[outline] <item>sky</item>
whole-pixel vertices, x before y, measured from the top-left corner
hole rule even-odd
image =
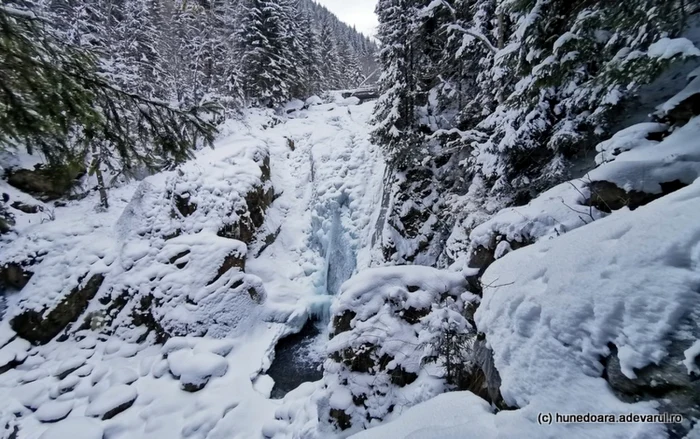
[[[377,0],[314,0],[318,3],[324,6],[336,15],[342,21],[350,25],[354,25],[358,31],[368,36],[374,36],[377,24],[377,18],[374,12]]]

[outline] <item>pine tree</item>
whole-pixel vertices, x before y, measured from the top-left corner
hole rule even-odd
[[[174,108],[163,102],[146,98],[123,90],[98,73],[98,59],[95,54],[62,41],[51,32],[51,21],[26,10],[1,6],[0,11],[0,57],[3,61],[0,66],[0,143],[25,144],[30,153],[35,149],[42,153],[51,164],[73,161],[90,161],[90,171],[97,175],[104,207],[108,207],[104,182],[101,174],[104,165],[122,174],[129,174],[140,166],[150,169],[159,169],[179,162],[189,157],[199,138],[211,143],[215,129],[200,116],[202,111],[210,109],[193,107],[189,112]]]
[[[290,69],[292,71],[291,50],[288,31],[291,27],[287,11],[280,2],[273,0],[245,0],[242,4],[240,20],[241,26],[237,34],[242,69],[243,84],[246,97],[252,103],[269,106],[280,104],[291,96],[291,85],[288,81]]]
[[[320,30],[320,41],[321,39],[320,55],[322,62],[321,68],[322,80],[322,87],[327,90],[339,89],[342,88],[343,82],[342,80],[341,61],[336,42],[333,36],[333,31],[330,22],[326,20],[322,22]]]
[[[413,162],[421,156],[420,148],[423,141],[422,135],[418,130],[416,107],[417,87],[417,71],[413,21],[416,16],[416,10],[410,0],[380,0],[376,9],[379,20],[378,37],[382,44],[379,54],[379,62],[383,73],[378,82],[383,93],[378,101],[374,113],[375,127],[372,134],[375,141],[385,148],[390,161]]]

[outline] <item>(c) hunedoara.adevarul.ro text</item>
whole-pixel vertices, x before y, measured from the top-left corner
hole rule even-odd
[[[681,423],[683,420],[683,416],[679,414],[666,413],[650,414],[638,414],[634,413],[618,414],[598,414],[588,413],[582,414],[540,413],[538,416],[538,423],[542,425],[548,425],[554,423],[650,423]]]

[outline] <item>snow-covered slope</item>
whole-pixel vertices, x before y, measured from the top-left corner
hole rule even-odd
[[[8,309],[0,330],[0,422],[0,438],[18,431],[19,437],[54,437],[72,426],[101,437],[223,437],[256,438],[281,402],[269,398],[274,381],[264,373],[271,365],[274,344],[284,335],[298,330],[310,316],[323,319],[340,284],[369,262],[368,246],[384,167],[379,149],[369,143],[367,132],[372,105],[344,99],[325,104],[316,99],[287,109],[281,116],[268,111],[251,111],[241,120],[228,122],[214,149],[201,150],[194,159],[178,169],[110,190],[111,208],[96,212],[97,194],[56,207],[43,204],[2,183],[2,190],[13,199],[40,206],[52,215],[39,222],[40,214],[19,213],[12,233],[1,238],[0,267],[18,268],[30,279],[19,292],[6,291]],[[37,347],[17,337],[13,328],[36,343]],[[81,422],[83,418],[104,419],[99,423]]]
[[[700,224],[696,221],[700,207],[700,180],[690,186],[634,211],[621,212],[555,239],[541,242],[511,253],[495,262],[483,275],[483,282],[493,287],[485,289],[483,302],[476,313],[476,322],[494,351],[495,364],[502,378],[501,391],[507,403],[520,409],[494,413],[491,407],[469,393],[444,395],[414,408],[385,426],[354,436],[358,438],[542,438],[667,438],[666,426],[660,423],[557,423],[538,425],[538,414],[606,414],[610,415],[676,413],[679,407],[651,402],[628,403],[621,401],[604,377],[606,358],[612,354],[610,342],[616,347],[621,373],[632,381],[645,366],[662,363],[674,339],[689,356],[697,333],[697,316],[700,311]],[[686,382],[675,381],[684,378],[664,376],[667,382],[656,376],[658,391],[671,398],[674,386],[686,385],[694,393],[690,368],[682,367]]]

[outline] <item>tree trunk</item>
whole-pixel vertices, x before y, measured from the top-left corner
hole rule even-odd
[[[498,48],[499,50],[504,48],[505,44],[505,17],[503,12],[502,11],[498,13]]]
[[[100,204],[104,209],[108,209],[109,207],[108,197],[106,187],[104,183],[104,178],[100,167],[101,163],[97,145],[93,145],[92,151],[93,155],[91,167],[97,179],[98,185],[97,187],[100,195]]]

